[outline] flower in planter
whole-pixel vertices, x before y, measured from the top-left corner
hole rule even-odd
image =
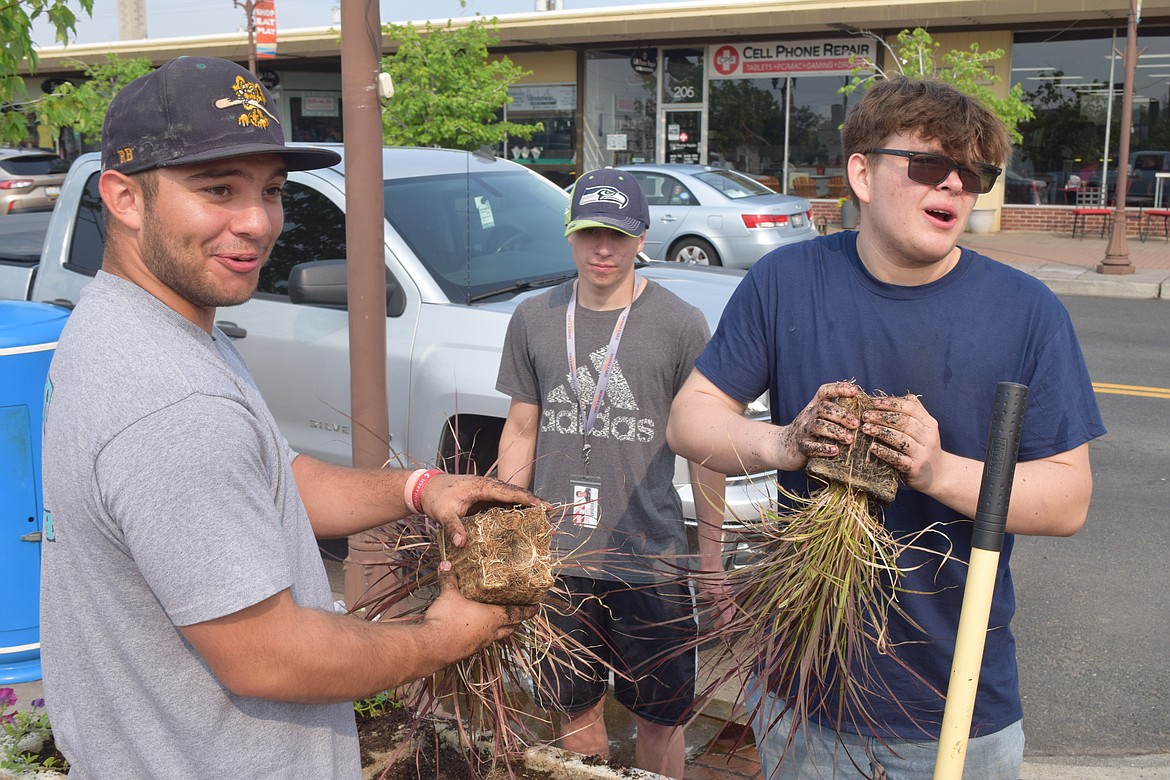
[[[40,698],[32,700],[29,709],[22,711],[15,708],[17,699],[14,688],[0,688],[0,761],[0,769],[66,769],[67,765],[53,743],[48,716],[44,709],[44,700]],[[15,707],[12,711],[7,710],[10,706]]]

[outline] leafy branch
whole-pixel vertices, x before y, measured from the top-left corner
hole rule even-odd
[[[888,60],[897,66],[897,73],[910,78],[932,78],[948,83],[960,91],[981,101],[1006,124],[1015,144],[1024,140],[1017,126],[1035,117],[1035,111],[1027,101],[1021,84],[1011,86],[1007,98],[998,98],[990,86],[1003,80],[988,66],[1006,56],[1003,48],[981,51],[978,43],[973,43],[966,49],[955,49],[937,56],[941,45],[924,29],[919,27],[912,30],[904,29],[896,35],[896,47],[880,36],[868,30],[859,30],[858,34],[874,39],[889,53]],[[873,80],[890,78],[890,73],[868,58],[851,56],[852,69],[850,82],[838,90],[843,94],[852,94]]]
[[[522,124],[498,120],[498,114],[510,100],[508,87],[530,74],[503,56],[489,62],[489,50],[498,40],[495,34],[495,21],[477,17],[464,26],[456,29],[449,20],[445,27],[435,27],[428,21],[422,30],[412,25],[385,24],[384,33],[398,42],[396,53],[383,58],[382,67],[393,79],[396,93],[383,110],[383,141],[390,145],[438,146],[470,150],[502,144],[510,135],[527,139],[543,128],[541,124]]]

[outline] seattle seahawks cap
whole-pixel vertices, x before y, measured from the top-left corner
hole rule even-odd
[[[603,168],[583,174],[573,185],[570,208],[567,214],[565,236],[586,227],[603,227],[613,229],[634,237],[641,237],[649,225],[648,204],[644,193],[634,177],[627,171],[610,168]]]

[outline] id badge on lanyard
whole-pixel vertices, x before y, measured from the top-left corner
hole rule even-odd
[[[615,361],[618,348],[633,302],[645,286],[645,280],[635,274],[633,291],[630,302],[619,315],[609,342],[605,358],[601,367],[593,399],[587,411],[581,410],[582,452],[583,474],[570,477],[570,494],[572,501],[572,521],[574,525],[587,528],[597,528],[599,518],[601,483],[599,479],[590,475],[590,445],[589,441]],[[566,340],[570,379],[579,410],[581,397],[578,383],[575,338],[575,313],[577,288],[575,283],[566,314]]]

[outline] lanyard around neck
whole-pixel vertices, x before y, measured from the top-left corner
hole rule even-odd
[[[594,427],[596,419],[613,367],[624,328],[633,303],[645,286],[646,280],[634,273],[634,288],[630,303],[623,309],[616,322],[608,344],[606,355],[600,368],[594,396],[587,412],[580,409],[581,396],[578,381],[575,336],[575,311],[577,296],[577,282],[573,285],[571,298],[566,313],[566,342],[571,385],[578,404],[583,438],[583,455],[587,473],[590,446],[588,438]]]

